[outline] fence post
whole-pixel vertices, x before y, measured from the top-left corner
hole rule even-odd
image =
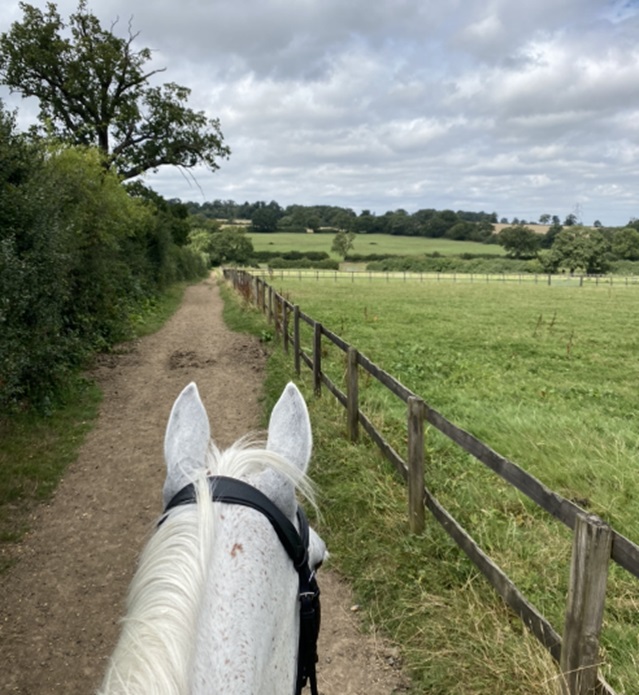
[[[322,327],[320,323],[315,322],[314,327],[313,356],[313,374],[314,392],[316,396],[321,396],[321,341]]]
[[[281,312],[283,312],[283,297],[276,292],[274,292],[273,297],[274,324],[275,328],[275,333],[280,340],[282,337],[282,317]]]
[[[273,322],[273,288],[269,283],[268,294],[268,322],[271,323]]]
[[[588,695],[595,692],[597,680],[597,667],[600,662],[599,651],[599,638],[603,617],[609,560],[611,552],[612,534],[611,528],[595,515],[577,514],[575,523],[566,614],[560,660],[560,668],[563,676],[562,687],[565,695]]]
[[[262,278],[261,283],[260,308],[263,315],[266,313],[266,282]]]
[[[408,490],[409,512],[409,525],[412,533],[418,534],[423,531],[425,519],[424,494],[424,403],[422,399],[415,397],[408,397]]]
[[[289,311],[288,309],[288,305],[285,299],[282,297],[281,303],[282,309],[282,323],[283,345],[284,352],[287,354],[289,353],[289,343],[288,320]]]
[[[347,358],[347,432],[349,441],[353,442],[357,442],[359,437],[358,418],[358,364],[357,360],[358,352],[352,346],[348,348]]]
[[[300,316],[300,310],[298,305],[295,305],[293,309],[293,338],[294,360],[294,366],[296,375],[300,375],[301,368],[300,355],[301,350],[300,341],[300,331],[299,326]]]

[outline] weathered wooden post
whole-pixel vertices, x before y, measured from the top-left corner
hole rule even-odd
[[[301,366],[301,359],[300,355],[301,351],[300,338],[300,328],[299,324],[300,320],[300,310],[298,305],[293,306],[293,338],[294,360],[294,367],[296,375],[300,376]]]
[[[347,352],[347,433],[349,441],[353,442],[357,442],[359,437],[358,416],[358,360],[357,362],[358,353],[356,349],[350,346]]]
[[[560,661],[560,667],[563,677],[562,687],[565,695],[591,695],[595,693],[599,656],[599,638],[603,617],[608,570],[612,541],[612,530],[600,518],[592,514],[580,514],[576,517],[573,540],[570,579]]]
[[[269,285],[268,294],[268,320],[270,324],[273,320],[273,289],[271,285]]]
[[[281,338],[282,325],[280,312],[282,307],[281,306],[281,302],[282,298],[277,292],[273,292],[273,302],[274,322],[275,332],[278,338]]]
[[[284,352],[288,354],[289,352],[289,344],[288,321],[289,309],[287,301],[282,296],[281,300],[282,314],[282,323],[283,345]]]
[[[321,396],[321,341],[322,327],[320,323],[315,322],[314,327],[313,356],[313,375],[314,391],[316,396]]]
[[[408,490],[409,512],[409,525],[412,533],[418,534],[423,531],[425,520],[424,493],[424,416],[425,412],[423,399],[415,397],[408,397]]]

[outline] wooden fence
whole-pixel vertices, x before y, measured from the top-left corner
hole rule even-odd
[[[363,428],[407,483],[409,507],[408,513],[410,529],[417,533],[424,529],[426,508],[487,579],[497,592],[559,664],[563,677],[563,690],[566,695],[616,695],[598,672],[599,654],[599,636],[603,619],[608,565],[611,559],[639,579],[639,547],[578,505],[553,491],[527,472],[445,418],[402,384],[333,332],[307,315],[277,292],[263,279],[237,269],[226,269],[223,274],[243,296],[248,298],[266,314],[282,338],[284,350],[288,353],[292,344],[295,371],[299,375],[302,361],[312,371],[315,392],[319,394],[323,384],[346,409],[347,434],[351,441],[358,440],[359,428]],[[501,568],[492,561],[459,523],[435,498],[424,484],[424,426],[427,422],[573,531],[571,569],[563,636],[559,635],[548,621],[526,598]],[[407,404],[407,461],[403,460],[360,409],[358,402],[358,376],[361,368]],[[343,391],[322,372],[322,339],[328,340],[347,355],[347,393]],[[313,333],[312,347],[304,351],[300,343],[300,321],[309,325]]]
[[[271,280],[289,278],[324,280],[331,280],[336,283],[356,283],[366,281],[370,282],[382,280],[389,283],[406,282],[450,282],[464,284],[507,283],[581,287],[586,286],[639,287],[639,277],[631,276],[609,275],[508,273],[471,273],[439,272],[387,271],[374,271],[355,269],[349,269],[346,262],[341,270],[311,269],[272,269],[261,271],[261,277]]]

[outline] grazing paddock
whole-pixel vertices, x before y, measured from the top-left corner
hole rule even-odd
[[[305,312],[363,352],[445,416],[521,466],[551,488],[612,524],[617,531],[636,541],[639,536],[637,465],[637,364],[632,361],[638,344],[631,324],[637,299],[633,288],[472,285],[356,284],[297,280],[293,277],[277,279],[277,287]],[[561,629],[565,607],[570,553],[570,534],[525,499],[431,429],[426,432],[426,483],[550,621]],[[631,692],[636,682],[638,604],[636,580],[616,566],[611,568],[602,640],[605,665],[602,672],[620,692]],[[364,379],[359,389],[362,406],[399,451],[405,447],[405,411],[371,380]],[[434,612],[428,600],[421,608],[412,603],[398,619],[378,605],[379,617],[392,629],[408,633],[407,649],[418,670],[426,657],[415,646],[429,639],[414,617]],[[321,368],[337,383],[342,383],[345,370],[343,353],[326,347]],[[420,573],[420,586],[427,584],[429,597],[443,592]],[[423,684],[433,688],[433,663],[423,670]],[[451,554],[441,542],[430,549],[431,558]],[[457,564],[461,586],[476,580]],[[496,681],[484,689],[466,684],[466,692],[490,692]],[[379,567],[377,592],[389,586]],[[455,692],[451,679],[442,692]],[[304,337],[301,344],[312,345],[312,337]]]
[[[330,281],[341,284],[368,283],[381,281],[394,284],[401,283],[429,283],[480,284],[503,283],[526,285],[543,285],[565,287],[601,286],[606,287],[630,287],[639,285],[639,276],[613,275],[552,274],[503,272],[481,273],[457,272],[453,271],[443,272],[380,271],[362,269],[360,264],[342,263],[340,270],[312,269],[269,269],[267,275],[270,283],[287,278],[301,280]]]
[[[475,242],[457,241],[446,239],[433,239],[422,237],[401,237],[384,234],[360,234],[355,236],[353,247],[351,253],[360,255],[379,254],[413,255],[438,253],[442,255],[477,254],[504,255],[503,247],[495,244],[483,244]],[[334,258],[340,257],[330,251],[335,233],[318,233],[308,234],[277,232],[273,233],[247,233],[256,251],[276,251],[280,252],[293,251],[307,252],[312,251],[324,251]]]

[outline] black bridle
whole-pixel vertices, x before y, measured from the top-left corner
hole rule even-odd
[[[299,532],[282,511],[263,493],[251,485],[240,480],[223,476],[212,476],[208,478],[212,501],[244,506],[257,510],[268,519],[293,563],[299,578],[300,628],[296,685],[296,695],[300,695],[304,687],[309,683],[312,695],[318,695],[316,675],[317,649],[317,642],[320,626],[320,593],[314,570],[309,567],[309,523],[303,511],[298,505],[297,512]],[[168,512],[176,507],[196,502],[195,485],[189,484],[183,488],[170,500],[158,525],[163,523]]]

